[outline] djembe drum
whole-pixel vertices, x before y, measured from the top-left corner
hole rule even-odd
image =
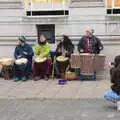
[[[69,60],[68,57],[62,56],[60,56],[56,58],[56,60],[60,73],[61,78],[65,78],[65,73],[67,68],[69,64]]]
[[[81,79],[95,79],[95,54],[83,53],[81,54],[80,55],[80,60],[81,64],[80,69],[81,69],[80,73],[81,77],[80,75]]]
[[[79,68],[80,68],[81,64],[80,58],[80,54],[76,53],[75,53],[71,55],[71,68],[76,68],[74,69]]]
[[[41,57],[37,56],[34,61],[37,68],[38,70],[39,68],[39,73],[44,74],[46,67],[47,62],[47,58],[45,57]]]
[[[103,54],[96,54],[95,57],[95,68],[96,72],[98,72],[102,70],[104,70],[105,66],[105,55]]]
[[[28,61],[26,58],[19,58],[21,59],[16,59],[15,62],[16,65],[20,67],[17,67],[20,69],[18,70],[22,70],[21,71],[25,69]]]
[[[8,80],[12,78],[13,76],[13,67],[14,59],[13,58],[9,58],[5,57],[7,58],[2,58],[0,59],[0,63],[2,67],[2,75],[5,80]]]

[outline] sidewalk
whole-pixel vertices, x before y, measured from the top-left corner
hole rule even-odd
[[[78,99],[95,98],[103,98],[103,96],[105,91],[110,89],[110,81],[106,80],[90,81],[69,81],[67,85],[62,85],[62,86],[57,84],[57,80],[51,80],[47,81],[43,80],[36,81],[30,80],[26,82],[13,82],[12,80],[8,81],[6,80],[0,79],[0,99]]]

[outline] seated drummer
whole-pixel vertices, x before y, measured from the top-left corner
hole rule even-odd
[[[68,36],[64,35],[61,37],[61,38],[60,42],[57,46],[56,52],[57,56],[64,55],[67,57],[71,57],[71,55],[74,51],[74,45],[73,45],[71,40],[70,40]]]
[[[16,47],[14,53],[14,55],[15,59],[26,58],[28,60],[27,65],[26,64],[23,68],[23,65],[19,65],[15,64],[15,82],[20,81],[18,80],[26,81],[32,73],[32,58],[34,54],[32,47],[28,44],[26,42],[27,38],[24,36],[22,36],[18,38],[19,42],[19,43]]]
[[[48,43],[44,34],[41,34],[39,37],[38,43],[35,47],[34,49],[35,55],[41,57],[41,58],[46,57],[47,59],[46,64],[42,65],[42,68],[39,63],[35,62],[34,65],[34,78],[35,76],[34,80],[36,81],[42,79],[48,80],[51,72],[51,65],[52,63],[50,55],[51,47],[50,49],[50,44]]]
[[[99,38],[97,38],[94,34],[93,36],[94,30],[92,29],[86,29],[85,33],[86,31],[86,35],[83,36],[80,40],[78,45],[78,49],[79,53],[92,53],[99,54],[102,49],[103,51],[103,46]]]
[[[56,54],[56,56],[62,56],[69,57],[70,58],[72,53],[74,52],[74,45],[73,45],[71,40],[70,40],[68,36],[64,35],[61,37],[60,43],[57,45]],[[59,77],[60,77],[60,71],[57,64],[56,65],[55,69],[56,67],[56,76]]]

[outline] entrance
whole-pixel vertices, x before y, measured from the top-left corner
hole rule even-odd
[[[42,25],[37,25],[37,33],[38,37],[42,34],[44,34],[46,38],[49,43],[55,43],[55,25],[53,24],[44,24]]]

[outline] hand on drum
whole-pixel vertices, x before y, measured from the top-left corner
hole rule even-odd
[[[114,63],[111,63],[111,61],[108,65],[109,68],[114,68]]]

